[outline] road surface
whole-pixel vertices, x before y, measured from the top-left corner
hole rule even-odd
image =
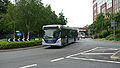
[[[120,68],[120,61],[115,61],[110,59],[110,56],[114,55],[116,52],[120,50],[120,43],[107,42],[103,41],[93,40],[89,38],[85,39],[83,39],[76,41],[76,42],[64,47],[51,47],[47,46],[43,47],[39,46],[34,48],[34,47],[29,49],[17,50],[4,51],[0,52],[0,68]]]

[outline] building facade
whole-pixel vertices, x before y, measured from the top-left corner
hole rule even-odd
[[[113,0],[113,9],[115,13],[120,11],[120,0]]]
[[[97,15],[97,14],[101,13],[105,13],[103,14],[108,13],[114,12],[113,11],[113,0],[93,0],[93,19],[95,22]]]
[[[93,20],[95,20],[97,16],[98,12],[98,10],[97,5],[98,5],[96,0],[93,0]]]

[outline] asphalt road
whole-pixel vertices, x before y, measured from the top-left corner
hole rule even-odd
[[[120,62],[118,61],[114,61],[110,59],[110,55],[111,56],[117,52],[119,49],[120,51],[120,43],[116,43],[103,41],[94,40],[87,38],[89,39],[83,39],[64,47],[58,48],[60,47],[51,47],[47,46],[43,47],[35,47],[28,49],[30,48],[23,50],[25,49],[21,50],[21,49],[11,51],[3,52],[5,51],[0,52],[0,68],[120,68]]]

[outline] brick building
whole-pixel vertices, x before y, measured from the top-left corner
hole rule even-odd
[[[96,15],[100,13],[109,13],[113,12],[113,0],[93,0],[93,18],[94,22],[96,19]]]
[[[115,13],[119,11],[120,11],[120,0],[113,0],[113,9]]]

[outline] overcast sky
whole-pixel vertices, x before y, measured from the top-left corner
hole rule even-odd
[[[74,27],[82,27],[88,24],[91,24],[93,19],[91,18],[93,18],[92,15],[93,15],[92,12],[92,0],[43,0],[41,1],[45,4],[50,4],[52,8],[52,10],[56,12],[56,14],[57,14],[62,11],[63,8],[63,12],[66,18],[68,18],[68,24],[67,25]]]
[[[55,11],[58,16],[58,12],[59,14],[62,10],[63,8],[63,12],[66,18],[68,18],[68,22],[67,25],[73,27],[83,27],[88,24],[91,24],[93,20],[92,17],[93,19],[92,14],[92,0],[43,0],[41,1],[45,4],[43,5],[50,4],[51,6],[53,11]]]

